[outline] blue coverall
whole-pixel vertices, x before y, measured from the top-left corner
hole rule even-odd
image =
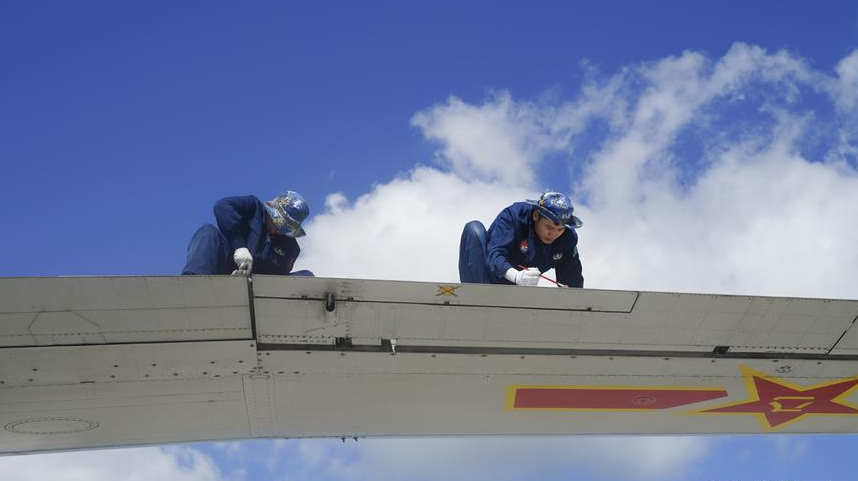
[[[218,228],[210,224],[203,225],[193,236],[188,247],[187,263],[182,272],[183,275],[206,275],[229,274],[237,268],[233,260],[233,254],[236,249],[244,247],[249,250],[253,258],[252,274],[296,275],[313,276],[312,272],[306,270],[291,272],[294,263],[300,252],[300,248],[294,238],[286,236],[273,236],[268,233],[265,220],[266,210],[262,202],[256,196],[226,197],[216,202],[214,208],[214,213]]]
[[[543,244],[536,235],[532,215],[534,206],[524,202],[518,202],[509,206],[499,213],[487,232],[483,224],[478,221],[469,222],[464,228],[460,244],[459,269],[461,283],[472,283],[513,284],[503,277],[509,268],[537,267],[542,273],[554,267],[558,281],[571,287],[583,287],[582,265],[577,250],[578,235],[574,229],[566,229],[564,233],[550,244]]]

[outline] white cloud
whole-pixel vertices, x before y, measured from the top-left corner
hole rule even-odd
[[[155,479],[161,481],[215,481],[224,479],[212,459],[190,447],[170,447],[168,448],[143,448],[117,449],[4,457],[0,457],[0,472],[4,481],[47,479],[62,481],[147,481]]]
[[[413,116],[411,124],[420,128],[427,139],[438,141],[443,146],[437,157],[443,165],[449,165],[453,173],[470,180],[479,180],[524,187],[532,186],[536,177],[533,168],[545,153],[565,146],[565,139],[552,133],[553,115],[548,114],[551,110],[550,106],[541,106],[527,102],[514,102],[508,93],[502,91],[489,101],[481,105],[470,105],[455,97],[451,97],[446,103],[432,107]]]
[[[838,107],[845,112],[853,112],[858,105],[858,50],[856,50],[840,61],[836,67],[835,70],[839,78],[836,94],[838,97],[839,103]]]
[[[474,438],[363,439],[356,443],[349,442],[344,446],[332,441],[300,441],[302,451],[309,445],[317,460],[320,451],[324,451],[325,463],[313,463],[314,469],[295,479],[345,479],[426,480],[443,479],[449,481],[480,479],[507,480],[552,477],[582,477],[589,473],[620,479],[649,480],[681,479],[695,463],[706,455],[709,440],[699,437],[556,437],[501,438],[496,437]]]
[[[533,193],[524,189],[500,186],[479,181],[467,181],[456,175],[425,167],[417,167],[405,176],[375,187],[372,192],[358,198],[352,205],[339,193],[328,197],[326,212],[313,218],[307,229],[313,234],[307,236],[299,262],[320,276],[409,280],[437,280],[458,281],[457,259],[460,234],[465,222],[478,218],[488,225],[500,209],[512,202]]]

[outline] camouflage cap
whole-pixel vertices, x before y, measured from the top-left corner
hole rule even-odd
[[[266,209],[271,218],[273,225],[284,235],[295,238],[304,236],[306,234],[300,224],[309,216],[309,206],[300,194],[292,191],[288,191],[283,194],[269,201],[264,203]]]
[[[547,192],[541,195],[540,200],[526,200],[527,203],[536,206],[540,214],[549,219],[570,229],[583,227],[583,223],[577,216],[573,215],[574,209],[571,200],[566,195],[556,192]]]

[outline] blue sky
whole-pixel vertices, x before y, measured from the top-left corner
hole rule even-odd
[[[0,196],[4,225],[0,243],[0,276],[171,274],[181,271],[189,235],[211,217],[211,204],[222,196],[253,193],[265,199],[289,188],[304,193],[313,210],[299,265],[326,276],[423,280],[456,280],[456,249],[460,227],[473,217],[488,223],[501,207],[549,188],[570,192],[585,225],[580,241],[587,287],[855,298],[858,271],[858,172],[858,6],[855,2],[631,2],[392,2],[336,3],[254,2],[251,7],[228,2],[2,2],[0,6],[0,151],[5,181]],[[432,468],[454,452],[495,467],[515,479],[530,479],[525,461],[508,454],[529,439],[502,440],[365,440],[354,446],[328,440],[236,443],[0,459],[22,470],[51,467],[50,458],[91,465],[89,456],[113,456],[118,467],[127,459],[159,459],[166,479],[216,479],[245,470],[249,479],[423,479],[416,475],[373,470],[374,462],[394,452],[413,463],[433,459],[425,475],[460,479]],[[570,454],[589,440],[564,437],[544,459],[543,477],[592,479],[793,480],[854,480],[858,447],[856,436],[775,436],[755,437],[610,438],[599,442],[626,455],[623,462],[607,457],[598,467]],[[673,453],[650,469],[635,463],[635,445]],[[259,451],[273,453],[263,461],[251,455]]]

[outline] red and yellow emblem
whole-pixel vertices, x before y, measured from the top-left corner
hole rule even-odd
[[[858,388],[858,377],[848,378],[807,387],[801,387],[743,366],[741,368],[749,398],[745,400],[699,411],[701,413],[756,415],[765,430],[776,429],[810,415],[858,415],[858,407],[843,400]]]
[[[858,376],[847,378],[810,386],[800,386],[741,365],[740,367],[746,390],[747,399],[740,401],[680,414],[705,415],[711,414],[756,416],[765,431],[778,429],[807,416],[858,416],[858,407],[845,400],[858,389]],[[726,397],[728,393],[726,389],[718,387],[668,386],[545,386],[511,385],[506,388],[506,410],[517,411],[647,411],[665,410]]]

